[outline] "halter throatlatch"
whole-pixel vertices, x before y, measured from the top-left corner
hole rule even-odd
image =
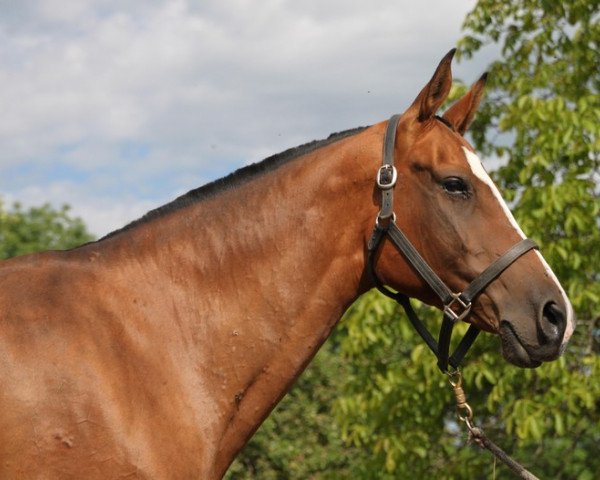
[[[393,115],[388,122],[383,145],[383,162],[377,174],[376,183],[382,195],[381,208],[376,221],[373,233],[368,245],[368,268],[376,286],[383,294],[395,300],[402,305],[412,325],[438,359],[438,367],[445,373],[449,365],[456,369],[479,334],[479,329],[472,324],[451,355],[449,351],[452,332],[455,324],[469,316],[474,298],[507,268],[529,250],[538,248],[537,244],[529,239],[523,239],[498,258],[472,281],[462,292],[454,293],[431,268],[397,225],[393,209],[393,193],[397,178],[397,171],[394,165],[394,152],[396,133],[400,115]],[[383,239],[386,235],[442,301],[443,309],[443,319],[438,340],[436,341],[413,309],[408,296],[391,290],[379,279],[375,271],[376,255]]]

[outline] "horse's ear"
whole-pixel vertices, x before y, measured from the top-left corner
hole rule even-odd
[[[422,90],[407,112],[415,114],[417,119],[421,122],[432,118],[448,96],[452,83],[451,62],[457,49],[453,49],[447,53],[441,61],[431,79],[428,83]]]
[[[443,117],[450,122],[460,135],[464,135],[474,118],[476,112],[482,98],[484,89],[488,74],[486,71],[482,76],[470,89],[466,94],[455,103],[444,113]]]

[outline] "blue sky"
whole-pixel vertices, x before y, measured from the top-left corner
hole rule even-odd
[[[382,0],[370,1],[265,0],[261,2],[236,0],[82,0],[75,2],[64,0],[0,0],[0,196],[5,202],[20,201],[27,205],[69,203],[95,234],[102,235],[189,190],[251,162],[336,131],[376,122],[405,109],[429,78],[440,58],[457,43],[463,18],[475,4],[475,0],[433,1]],[[455,76],[469,83],[477,79],[491,59],[482,57],[454,66]]]

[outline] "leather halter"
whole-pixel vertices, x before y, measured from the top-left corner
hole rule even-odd
[[[498,258],[481,273],[461,293],[454,293],[431,268],[397,225],[393,211],[393,194],[398,174],[394,165],[394,151],[396,132],[400,115],[393,115],[388,122],[383,144],[383,162],[377,174],[377,185],[382,194],[381,210],[378,215],[372,236],[368,245],[368,268],[376,287],[384,294],[401,304],[413,326],[438,359],[438,367],[444,372],[448,371],[448,364],[456,369],[480,332],[472,323],[451,356],[449,351],[451,335],[455,324],[469,315],[473,301],[481,292],[507,268],[524,254],[530,250],[539,248],[535,242],[529,239],[523,239]],[[437,342],[415,312],[407,295],[393,291],[384,285],[377,275],[375,269],[376,255],[383,239],[386,235],[412,266],[428,284],[440,299],[443,305],[443,320]]]

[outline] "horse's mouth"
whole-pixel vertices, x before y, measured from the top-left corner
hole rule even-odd
[[[523,344],[521,340],[508,321],[502,321],[500,327],[500,334],[502,349],[502,355],[507,361],[519,367],[526,368],[535,368],[541,365],[542,362],[534,359]]]

